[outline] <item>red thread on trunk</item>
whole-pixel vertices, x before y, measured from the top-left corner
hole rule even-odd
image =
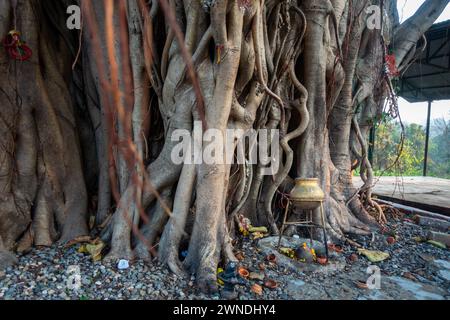
[[[11,30],[8,34],[3,40],[3,45],[5,48],[7,53],[10,57],[12,59],[20,61],[26,61],[30,59],[32,55],[32,50],[21,40],[20,36],[20,32],[15,30]]]

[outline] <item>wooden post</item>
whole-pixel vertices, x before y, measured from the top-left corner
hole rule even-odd
[[[425,148],[424,159],[423,176],[425,177],[427,176],[428,164],[428,158],[429,144],[430,128],[431,116],[431,112],[432,102],[430,101],[428,101],[428,111],[427,116],[426,135]]]

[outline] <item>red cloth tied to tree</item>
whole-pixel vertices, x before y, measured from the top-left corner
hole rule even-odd
[[[396,66],[396,60],[395,55],[386,55],[385,60],[387,71],[390,76],[394,76],[395,77],[400,75],[400,74]]]
[[[20,36],[20,32],[15,30],[11,30],[8,34],[3,40],[3,45],[5,48],[7,53],[10,57],[12,59],[20,61],[26,61],[30,59],[32,55],[32,50],[21,40]]]

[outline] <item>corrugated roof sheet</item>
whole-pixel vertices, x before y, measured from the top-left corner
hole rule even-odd
[[[426,32],[427,46],[421,57],[416,60],[404,74],[400,81],[400,91],[399,95],[410,102],[419,102],[450,99],[450,20],[448,20],[434,25]]]

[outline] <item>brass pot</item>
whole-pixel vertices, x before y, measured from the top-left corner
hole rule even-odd
[[[319,179],[304,179],[298,178],[295,182],[295,186],[290,195],[290,199],[293,203],[296,208],[302,210],[312,210],[317,209],[320,205],[325,199],[325,195],[321,188],[319,184]]]

